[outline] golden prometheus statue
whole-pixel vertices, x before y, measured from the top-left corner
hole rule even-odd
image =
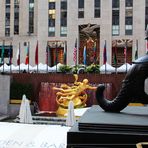
[[[78,75],[76,74],[74,74],[75,80],[72,86],[70,86],[66,84],[61,84],[60,88],[54,87],[52,88],[55,90],[59,90],[56,94],[56,101],[59,107],[58,108],[57,113],[56,111],[57,115],[59,115],[64,116],[67,112],[69,102],[72,101],[73,101],[74,105],[74,108],[81,108],[86,106],[87,96],[86,92],[84,91],[87,89],[96,90],[97,87],[93,87],[88,84],[88,79],[85,79],[81,82],[76,81],[78,80]]]

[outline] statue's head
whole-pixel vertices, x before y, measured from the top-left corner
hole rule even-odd
[[[87,84],[88,83],[88,79],[85,79],[84,78],[83,83]]]

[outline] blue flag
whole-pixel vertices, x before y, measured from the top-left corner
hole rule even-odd
[[[87,64],[86,53],[87,55],[86,50],[86,46],[84,46],[83,55],[83,64],[86,65]]]

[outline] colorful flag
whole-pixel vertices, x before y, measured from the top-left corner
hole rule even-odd
[[[94,53],[94,57],[93,55],[94,59],[94,64],[96,61],[96,42],[94,42],[94,47],[93,49]]]
[[[38,65],[38,41],[37,41],[35,53],[35,64]]]
[[[28,65],[29,63],[29,43],[28,41],[28,46],[26,48],[26,55],[25,64]]]
[[[136,44],[135,53],[135,61],[138,57],[138,40],[136,40]]]
[[[5,44],[3,40],[3,43],[1,51],[1,59],[0,63],[3,64],[4,62],[4,54],[5,49],[4,45],[5,47],[4,43]]]
[[[9,61],[9,65],[13,64],[12,63],[12,53],[11,55],[12,51],[12,42],[9,47],[9,53],[8,51]]]
[[[17,61],[17,65],[20,65],[20,44],[19,42],[19,47],[17,51],[16,57]]]
[[[77,40],[76,38],[75,45],[73,53],[73,60],[75,63],[76,66],[77,64]]]
[[[63,59],[63,63],[66,64],[66,60],[67,52],[67,45],[65,41],[64,44],[64,48]]]
[[[124,51],[124,61],[126,64],[127,60],[126,62],[127,56],[127,48],[125,44]]]
[[[117,48],[115,46],[113,49],[113,60],[115,65],[117,65]]]
[[[103,64],[106,64],[107,60],[106,45],[106,39],[105,41],[103,54]]]
[[[83,64],[86,65],[87,63],[87,56],[86,58],[87,54],[86,51],[86,46],[84,46],[83,55]]]

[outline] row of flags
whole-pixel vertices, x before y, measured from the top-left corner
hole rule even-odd
[[[103,64],[106,64],[107,60],[107,50],[106,45],[107,47],[106,39],[104,42],[103,57]],[[73,60],[75,63],[76,66],[77,62],[77,38],[75,44],[75,45],[73,53]],[[87,65],[87,53],[86,46],[84,46],[83,53],[83,64],[86,65]],[[113,47],[113,61],[116,66],[117,64],[117,47]],[[127,63],[127,46],[125,43],[124,49],[124,53],[123,51],[124,57],[124,62]],[[135,54],[134,57],[135,61],[138,57],[138,40],[136,40]],[[94,55],[94,62],[96,58],[96,43],[94,43],[94,49],[93,47]],[[148,41],[147,43],[147,52],[148,50]]]
[[[28,65],[29,65],[30,59],[30,42],[27,42],[25,49],[25,53],[26,55],[25,60],[25,64]],[[4,62],[5,45],[5,41],[4,40],[1,48],[0,63],[3,64]],[[21,46],[20,42],[16,53],[16,54],[17,65],[20,65],[20,60],[21,50],[22,52],[21,48]],[[39,56],[38,51],[39,53],[38,40],[36,44],[35,55],[35,64],[38,65],[39,63]],[[48,66],[50,54],[50,50],[47,42],[46,51],[46,61],[45,61]],[[66,65],[67,47],[66,42],[64,42],[64,50],[63,57],[63,61]],[[12,42],[10,45],[8,54],[9,62],[10,66],[12,63],[12,56],[11,54],[12,50],[13,46],[12,48]]]
[[[73,54],[73,60],[75,64],[76,65],[77,65],[78,55],[78,43],[76,38]],[[28,42],[26,48],[26,55],[25,62],[26,66],[28,64],[29,66],[29,60],[30,42]],[[106,64],[107,60],[107,55],[106,40],[104,41],[103,58],[103,64]],[[5,46],[5,42],[4,40],[1,49],[1,54],[0,63],[4,63],[4,56]],[[67,45],[65,41],[64,43],[64,47],[63,58],[64,64],[66,64],[67,54]],[[35,55],[35,64],[37,65],[39,64],[38,51],[38,40],[36,44]],[[46,62],[47,66],[49,64],[50,50],[47,42],[46,51]],[[86,46],[84,46],[83,55],[83,64],[86,65],[87,65],[87,53]],[[117,49],[115,46],[113,49],[113,59],[115,66],[117,63]],[[20,59],[21,49],[20,51],[21,46],[19,42],[19,46],[17,52],[17,65],[20,65]],[[9,53],[8,51],[9,60],[9,64],[13,63],[12,62],[12,58],[11,54],[12,48],[12,42],[10,45]],[[138,57],[138,40],[136,40],[135,55],[135,61]],[[127,56],[127,47],[125,44],[124,51],[124,60],[126,64]],[[96,53],[96,43],[94,43],[94,49],[93,47],[94,55],[94,61],[95,61],[97,56]],[[58,58],[57,51],[56,52],[55,58],[54,60],[56,63],[53,64],[57,64],[57,56]],[[148,52],[148,42],[147,40],[146,48],[146,52]]]

